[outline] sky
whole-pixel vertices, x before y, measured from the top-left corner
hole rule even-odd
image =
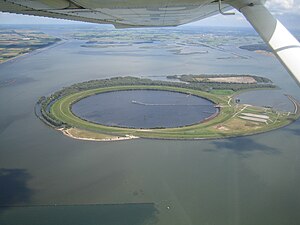
[[[267,0],[266,5],[275,17],[279,19],[287,28],[294,30],[300,30],[300,0]],[[47,18],[31,16],[20,15],[5,13],[0,12],[0,24],[77,24],[81,22]],[[237,13],[233,16],[226,16],[218,15],[196,22],[186,25],[189,26],[207,26],[242,27],[248,27],[250,26],[243,16],[235,10],[231,10]]]

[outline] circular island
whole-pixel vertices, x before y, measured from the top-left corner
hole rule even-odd
[[[126,77],[124,78],[89,81],[73,85],[57,92],[48,97],[41,97],[37,103],[36,113],[45,123],[61,131],[66,135],[76,139],[102,141],[123,140],[137,138],[182,139],[201,139],[222,138],[254,134],[269,131],[286,125],[299,118],[299,112],[279,112],[272,109],[250,105],[239,104],[233,101],[236,91],[220,89],[215,91],[209,90],[201,90],[203,86],[196,87],[192,85],[173,82],[152,81],[143,79]],[[291,101],[299,108],[299,103],[291,97]]]

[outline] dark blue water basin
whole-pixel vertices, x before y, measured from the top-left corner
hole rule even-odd
[[[113,126],[133,128],[166,128],[186,126],[200,122],[211,116],[217,112],[217,110],[212,102],[206,99],[200,97],[177,92],[154,90],[130,90],[126,91],[122,91],[108,92],[88,97],[81,100],[72,105],[72,112],[77,116],[85,120],[95,123],[109,126]]]

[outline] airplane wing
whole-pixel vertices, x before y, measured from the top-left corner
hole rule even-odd
[[[21,14],[41,16],[105,24],[112,24],[117,28],[142,27],[155,27],[176,26],[200,20],[219,13],[226,15],[226,11],[233,7],[240,11],[252,25],[264,40],[271,48],[280,61],[286,68],[300,86],[300,44],[279,21],[274,18],[264,6],[265,0],[146,0],[47,0],[0,0],[0,10],[4,12],[9,12]]]
[[[218,5],[218,1],[198,0],[113,0],[0,0],[0,10],[6,12],[10,12],[22,14],[50,17],[97,23],[112,24],[116,27],[126,28],[129,27],[153,27],[176,26],[199,20],[219,13]],[[230,8],[229,4],[224,4],[221,9],[225,10]]]

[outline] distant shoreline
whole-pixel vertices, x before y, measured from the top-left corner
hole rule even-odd
[[[21,54],[18,55],[1,62],[0,61],[0,65],[2,65],[15,62],[17,60],[24,59],[33,55],[39,54],[40,53],[49,49],[57,46],[62,44],[66,42],[65,40],[59,40],[47,46],[35,49],[25,53]]]

